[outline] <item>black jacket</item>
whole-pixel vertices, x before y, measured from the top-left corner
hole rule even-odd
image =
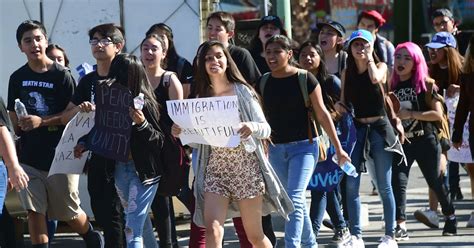
[[[150,185],[158,183],[163,173],[162,167],[160,164],[160,158],[163,145],[163,133],[160,127],[158,113],[149,109],[149,106],[146,102],[143,111],[146,120],[140,125],[133,125],[130,139],[131,153],[138,175],[143,185]]]

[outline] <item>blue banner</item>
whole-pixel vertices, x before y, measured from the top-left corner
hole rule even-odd
[[[341,180],[344,173],[336,163],[332,159],[335,153],[335,149],[332,144],[328,149],[328,156],[326,161],[320,162],[318,163],[310,181],[307,188],[309,190],[315,190],[329,192],[333,191],[337,186]],[[354,148],[357,138],[356,133],[356,129],[352,117],[349,113],[345,113],[340,120],[336,125],[336,129],[339,139],[344,150],[345,150],[350,156]]]

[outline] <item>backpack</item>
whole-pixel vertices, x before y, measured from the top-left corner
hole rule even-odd
[[[171,126],[162,119],[164,118],[160,118],[159,123],[163,136],[163,146],[161,154],[162,176],[157,190],[157,194],[163,196],[173,196],[178,195],[183,186],[188,185],[188,180],[190,165],[190,159],[179,139],[178,139],[171,134]],[[162,77],[167,77],[168,81],[163,82],[165,87],[169,89],[169,83],[172,73],[165,72]]]
[[[310,143],[313,143],[313,140],[311,127],[313,126],[316,132],[319,142],[318,147],[319,145],[318,162],[326,161],[327,157],[327,150],[330,145],[329,138],[325,131],[320,127],[319,123],[317,123],[317,118],[310,99],[308,94],[307,85],[307,71],[303,69],[298,69],[298,81],[301,92],[303,96],[304,102],[308,112],[308,138]],[[271,74],[271,72],[267,72],[261,77],[259,87],[261,95],[263,96],[264,89],[267,81]]]
[[[425,101],[427,106],[431,106],[432,99],[434,98],[439,101],[440,101],[443,107],[443,117],[441,121],[433,121],[436,131],[436,135],[438,139],[441,143],[443,152],[449,150],[449,142],[451,139],[449,120],[447,113],[447,108],[444,97],[438,93],[434,89],[434,85],[435,81],[432,79],[425,79],[427,90],[425,97]]]
[[[190,161],[179,139],[178,139],[171,134],[171,126],[160,120],[159,122],[161,130],[163,134],[163,145],[161,155],[162,175],[157,190],[157,194],[163,196],[173,196],[178,195],[183,186],[187,185],[190,166]]]

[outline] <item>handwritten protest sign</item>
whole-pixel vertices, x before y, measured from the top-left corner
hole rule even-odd
[[[448,150],[447,156],[449,161],[461,163],[473,163],[473,160],[471,156],[471,152],[469,146],[469,130],[468,123],[470,118],[469,116],[464,125],[463,136],[463,141],[461,146],[459,150],[452,147]],[[446,98],[446,104],[448,111],[448,116],[451,130],[453,129],[452,124],[453,126],[454,122],[456,112],[456,108],[458,104],[459,98],[459,94],[458,94],[451,98]]]
[[[336,163],[332,159],[335,153],[335,148],[332,144],[328,149],[328,159],[324,161],[318,163],[308,185],[307,189],[311,190],[315,190],[329,192],[333,191],[337,186],[342,178],[344,173]],[[357,139],[355,126],[352,119],[351,114],[345,113],[340,120],[336,125],[337,134],[343,148],[350,156],[354,148]]]
[[[96,95],[96,107],[95,124],[88,137],[88,146],[90,150],[107,158],[125,162],[128,161],[130,149],[130,137],[132,124],[132,120],[129,114],[129,107],[132,106],[132,95],[128,89],[116,83],[115,83],[110,86],[104,85],[97,86]]]
[[[73,149],[76,145],[78,140],[89,132],[94,125],[94,112],[85,113],[79,112],[74,116],[66,126],[61,138],[56,148],[55,155],[48,176],[56,174],[81,174],[89,152],[84,153],[81,158],[74,158]]]
[[[221,147],[235,147],[240,143],[240,138],[237,132],[240,121],[239,117],[237,96],[226,96],[222,97],[215,97],[167,101],[168,114],[174,122],[182,128],[182,132],[180,135],[180,139],[183,144],[193,143],[206,144]]]

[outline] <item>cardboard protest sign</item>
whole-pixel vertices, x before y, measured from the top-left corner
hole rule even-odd
[[[335,149],[332,144],[328,149],[328,159],[317,164],[309,183],[307,189],[311,190],[315,190],[329,192],[334,190],[337,186],[342,178],[343,172],[338,165],[334,162],[332,158],[335,154]],[[345,113],[342,117],[340,121],[336,125],[336,129],[339,139],[344,150],[350,155],[351,155],[356,143],[357,138],[356,129],[352,117],[349,113]]]
[[[193,143],[206,144],[221,147],[236,147],[240,141],[240,137],[237,132],[240,121],[238,110],[238,103],[237,96],[226,96],[222,97],[214,97],[180,100],[167,101],[168,114],[174,122],[182,128],[180,139],[183,144]]]
[[[132,104],[133,99],[130,91],[116,82],[109,86],[105,84],[99,85],[96,90],[95,102],[96,104],[95,125],[88,136],[88,148],[95,153],[114,160],[126,162],[129,158],[130,148],[130,139],[132,123],[132,119],[129,115],[129,108]]]
[[[447,155],[449,161],[461,163],[473,163],[473,158],[472,160],[471,153],[469,143],[469,127],[468,125],[470,116],[469,115],[464,126],[463,135],[463,139],[462,144],[459,150],[452,147],[448,150]],[[451,98],[446,98],[446,104],[448,111],[448,115],[450,127],[451,131],[453,128],[454,121],[459,98],[459,94],[457,94]]]
[[[56,174],[81,174],[89,152],[84,153],[81,158],[74,158],[73,150],[79,139],[88,133],[94,125],[94,112],[85,113],[79,112],[72,118],[66,126],[61,138],[56,148],[54,157],[48,176]]]

